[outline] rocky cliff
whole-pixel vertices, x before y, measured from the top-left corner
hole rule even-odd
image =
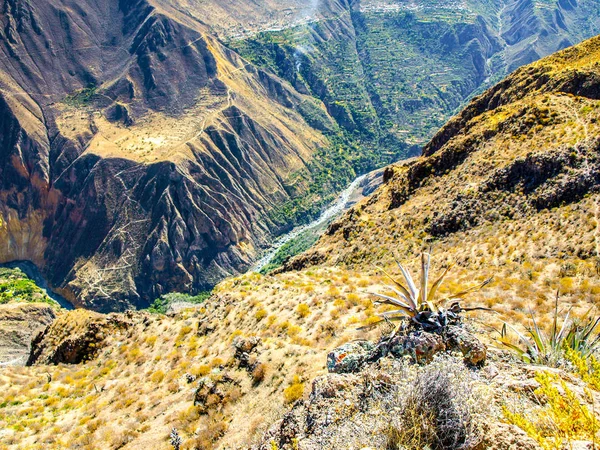
[[[4,4],[0,62],[2,126],[0,149],[0,261],[31,260],[41,268],[51,284],[77,305],[105,311],[145,305],[163,292],[207,289],[232,272],[243,269],[286,223],[273,220],[275,207],[306,192],[315,163],[307,168],[316,150],[330,146],[321,132],[334,126],[313,100],[299,94],[276,77],[249,65],[208,33],[206,26],[170,6],[147,2],[75,2],[63,1],[22,3],[8,0]],[[302,116],[311,114],[311,127]]]

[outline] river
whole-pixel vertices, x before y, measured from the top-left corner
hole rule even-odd
[[[351,198],[369,175],[368,173],[357,178],[347,187],[329,207],[322,212],[320,216],[311,223],[294,228],[293,230],[279,238],[262,258],[252,267],[252,271],[257,272],[269,264],[284,245],[293,240],[305,232],[319,227],[334,218],[338,216],[351,206]]]

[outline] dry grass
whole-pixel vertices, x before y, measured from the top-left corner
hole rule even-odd
[[[234,446],[247,444],[268,425],[266,418],[258,423],[256,417],[279,413],[289,403],[303,397],[305,381],[325,372],[325,357],[328,349],[352,339],[366,336],[345,325],[351,316],[363,322],[376,312],[368,298],[367,286],[379,282],[379,278],[368,279],[357,273],[327,269],[269,277],[252,274],[223,282],[216,290],[218,298],[203,306],[182,312],[174,318],[140,313],[134,316],[132,327],[119,330],[107,337],[97,359],[78,365],[38,366],[27,368],[7,368],[0,375],[0,440],[15,448],[39,448],[80,446],[84,448],[169,448],[167,437],[173,427],[178,429],[187,447],[209,448],[216,443]],[[186,374],[220,380],[226,375],[235,381],[224,390],[224,397],[211,397],[204,415],[193,404],[196,382],[187,384]],[[232,340],[237,336],[259,336],[262,340],[253,371],[239,370],[233,358]],[[55,335],[64,337],[85,327],[96,314],[78,310],[62,316],[57,323],[62,328]],[[339,311],[340,318],[332,323],[331,311]],[[255,315],[256,311],[264,311],[264,316],[258,321]],[[370,280],[362,288],[357,287],[360,280]]]

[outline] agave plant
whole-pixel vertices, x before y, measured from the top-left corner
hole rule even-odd
[[[368,326],[375,326],[383,322],[400,322],[393,331],[392,336],[398,333],[403,324],[409,323],[430,332],[439,332],[450,322],[458,321],[460,312],[478,310],[490,310],[486,308],[463,308],[456,300],[461,299],[469,294],[479,290],[491,282],[491,278],[478,285],[436,301],[436,294],[444,279],[452,266],[447,267],[436,281],[429,285],[431,254],[423,252],[421,256],[421,270],[418,288],[407,269],[396,260],[405,283],[398,281],[384,270],[379,268],[394,285],[387,287],[396,294],[396,297],[375,293],[371,293],[380,299],[377,303],[391,305],[399,309],[379,314],[381,320]],[[449,308],[443,307],[454,300]]]
[[[566,347],[575,350],[585,357],[592,355],[600,350],[600,334],[596,333],[594,337],[594,334],[600,322],[600,317],[593,318],[591,310],[581,319],[573,322],[569,329],[565,339],[565,343]]]
[[[525,362],[553,366],[559,366],[564,360],[565,350],[572,349],[586,357],[600,350],[600,334],[593,335],[600,322],[600,317],[594,319],[591,314],[591,310],[580,320],[570,320],[571,309],[568,310],[559,329],[559,293],[556,294],[552,326],[548,334],[541,330],[531,310],[529,314],[532,325],[527,327],[525,335],[509,324],[504,323],[500,334],[499,343],[511,350]],[[509,328],[518,336],[518,343],[513,343],[509,336],[508,330]]]

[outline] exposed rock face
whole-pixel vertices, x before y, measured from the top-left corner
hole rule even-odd
[[[351,373],[358,372],[367,361],[371,353],[374,349],[374,345],[367,341],[359,341],[357,342],[347,343],[335,349],[327,355],[327,367],[329,372],[334,373]]]
[[[345,344],[331,351],[327,357],[327,368],[330,373],[357,373],[368,363],[374,363],[385,357],[390,356],[400,359],[407,357],[416,363],[423,364],[430,363],[438,353],[455,351],[463,354],[465,364],[472,367],[481,366],[485,363],[487,354],[487,347],[471,333],[461,326],[457,325],[449,325],[436,332],[429,332],[416,328],[412,328],[392,336],[383,336],[376,345],[368,341],[358,341]]]
[[[541,448],[534,439],[533,439],[525,432],[516,426],[514,425],[502,423],[494,423],[491,427],[481,443],[475,450],[516,450],[520,449],[527,450],[537,450]]]
[[[234,357],[238,362],[238,367],[246,369],[251,372],[255,368],[258,363],[255,356],[252,353],[256,351],[261,342],[260,337],[253,337],[246,339],[238,337],[234,339],[232,344],[235,350]]]
[[[416,246],[427,246],[435,240],[438,251],[449,256],[466,242],[472,248],[488,248],[490,253],[502,252],[497,244],[501,239],[527,240],[533,247],[510,258],[517,262],[527,254],[541,259],[560,258],[563,264],[566,260],[590,260],[596,256],[595,227],[587,224],[595,211],[600,180],[600,132],[597,116],[600,94],[600,79],[596,62],[600,51],[600,39],[594,38],[581,44],[518,70],[504,81],[475,99],[440,131],[424,149],[424,156],[402,165],[389,166],[384,173],[384,185],[367,201],[356,206],[331,225],[327,233],[312,250],[288,262],[286,268],[296,269],[315,264],[331,263],[364,266],[375,259],[392,262],[392,255],[387,246],[390,236],[395,236],[395,250],[400,254],[411,254]],[[551,247],[530,239],[532,233],[543,235],[543,242],[553,239]],[[571,222],[557,220],[554,216],[569,217]],[[466,258],[480,258],[472,254]]]
[[[0,249],[0,261],[31,260],[41,268],[54,288],[78,305],[102,311],[119,310],[144,305],[167,291],[196,291],[209,288],[226,275],[244,269],[282,226],[269,218],[273,209],[307,189],[303,181],[291,182],[292,175],[304,170],[316,148],[328,145],[321,134],[306,124],[297,108],[317,118],[319,108],[273,76],[252,67],[208,34],[204,25],[159,2],[105,0],[101,2],[39,1],[22,4],[6,0],[0,44],[3,94],[0,100],[0,241],[8,243]],[[329,128],[327,116],[321,113],[321,127]]]
[[[9,303],[11,304],[0,305],[0,367],[10,365],[24,365],[28,358],[30,350],[31,342],[38,333],[55,320],[57,311],[48,304],[22,303]]]
[[[212,378],[208,377],[204,377],[199,380],[194,395],[194,405],[197,406],[200,414],[206,414],[211,407],[228,401],[228,397],[231,393],[232,388],[239,384],[237,381],[225,374],[220,374]]]
[[[126,316],[114,314],[105,315],[83,310],[78,310],[63,315],[50,325],[33,340],[27,365],[56,364],[62,363],[77,364],[93,359],[97,353],[102,347],[107,335],[124,331],[132,324]]]
[[[467,364],[471,366],[476,366],[481,365],[485,362],[487,354],[486,346],[482,343],[472,334],[468,332],[463,328],[455,326],[449,326],[446,334],[447,334],[446,338],[449,344],[448,347],[460,351],[463,355]]]

